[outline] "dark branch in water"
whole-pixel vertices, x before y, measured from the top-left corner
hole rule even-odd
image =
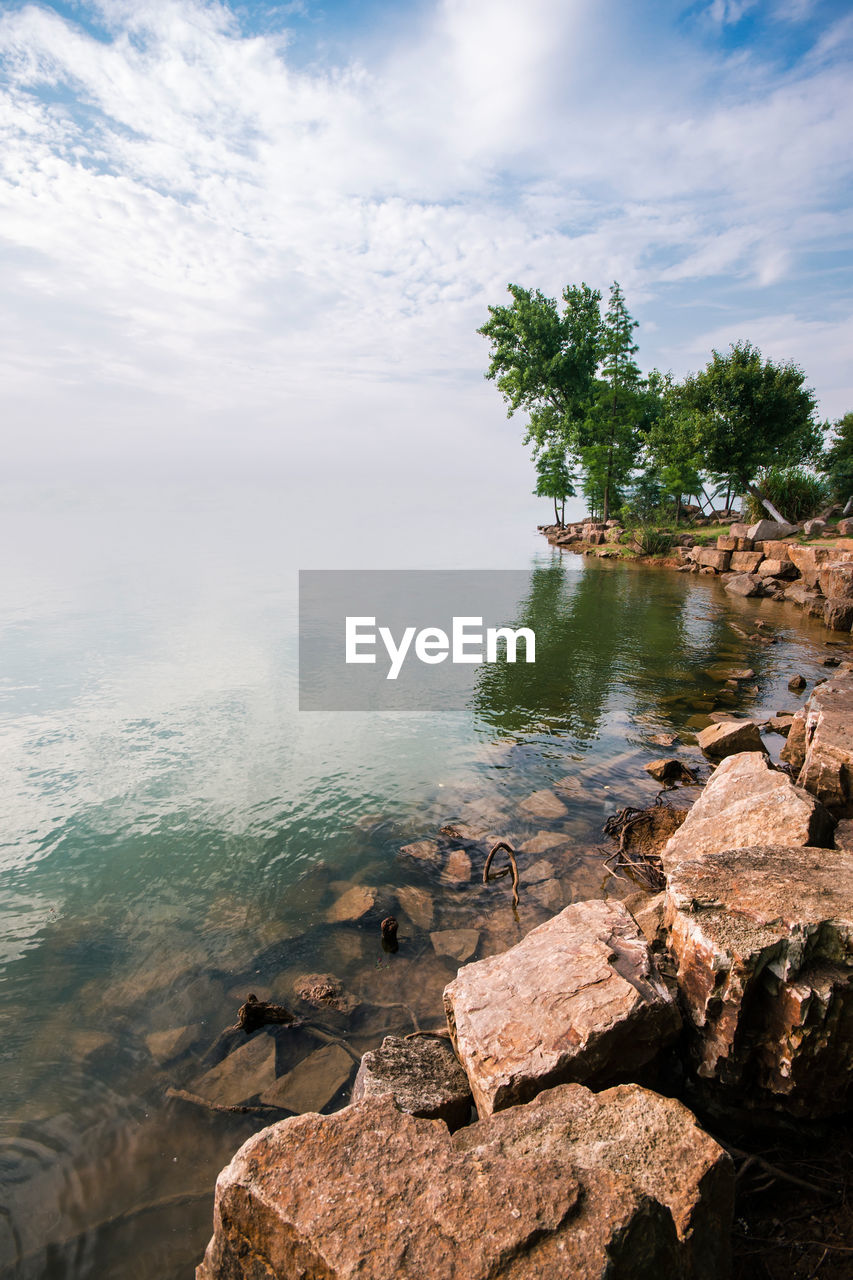
[[[295,1015],[290,1012],[285,1006],[265,1001],[259,1001],[255,995],[250,993],[238,1012],[238,1026],[248,1034],[264,1025],[273,1024],[290,1024],[296,1021]]]
[[[506,851],[510,862],[513,880],[513,906],[517,907],[519,903],[519,895],[518,891],[519,881],[519,876],[515,853],[509,844],[505,841],[498,841],[489,852],[483,871],[483,883],[487,884],[489,880],[489,870],[495,854],[501,850]],[[506,874],[506,870],[496,874],[493,878]]]

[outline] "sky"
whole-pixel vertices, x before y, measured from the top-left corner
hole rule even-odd
[[[79,0],[20,4],[0,4],[0,307],[5,479],[68,473],[280,475],[329,515],[341,501],[389,501],[399,519],[420,519],[469,499],[484,511],[529,494],[534,474],[521,446],[524,422],[508,419],[495,387],[483,379],[489,348],[476,331],[512,281],[557,296],[565,283],[621,284],[638,327],[639,364],[682,374],[703,367],[712,349],[746,337],[771,357],[800,363],[827,419],[853,408],[851,234],[853,10],[840,0],[442,0],[342,0],[217,4],[194,0]]]

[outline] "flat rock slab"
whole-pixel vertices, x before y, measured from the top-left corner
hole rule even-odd
[[[807,789],[837,816],[853,816],[853,675],[840,674],[814,689],[807,704],[795,714],[782,756],[798,772],[797,784]]]
[[[344,892],[326,912],[326,920],[331,923],[336,923],[357,920],[372,911],[376,903],[377,895],[375,889],[360,885],[356,885]]]
[[[332,1116],[307,1115],[284,1121],[249,1138],[217,1180],[213,1236],[196,1280],[267,1280],[271,1276],[311,1276],[328,1280],[566,1280],[726,1280],[733,1180],[730,1158],[698,1128],[686,1108],[633,1085],[597,1097],[578,1085],[544,1093],[533,1105],[508,1111],[451,1135],[443,1125],[399,1112],[390,1097],[365,1099]]]
[[[590,901],[572,905],[535,929],[509,951],[466,966],[444,990],[445,1009],[457,1054],[467,1073],[480,1116],[529,1100],[544,1089],[561,1082],[610,1082],[648,1062],[680,1029],[675,1003],[658,976],[648,945],[626,908],[618,902]]]
[[[736,1089],[739,1097],[770,1105],[782,1102],[786,1109],[816,1118],[849,1108],[853,1084],[853,855],[843,850],[767,845],[721,851],[679,863],[668,877],[664,915],[671,949],[678,962],[678,987],[690,1020],[694,1054],[699,1075]]]
[[[727,721],[711,724],[697,735],[698,745],[705,755],[712,759],[722,759],[730,755],[742,752],[765,750],[758,727],[754,722],[748,721]]]
[[[206,1073],[192,1087],[192,1092],[216,1105],[230,1106],[243,1104],[275,1083],[276,1040],[262,1029]]]
[[[399,1110],[418,1117],[444,1121],[452,1131],[467,1123],[473,1101],[467,1078],[449,1044],[435,1038],[417,1036],[410,1039],[386,1037],[378,1050],[368,1052],[363,1056],[353,1088],[352,1102],[391,1093]]]
[[[832,844],[835,822],[823,805],[805,790],[794,785],[787,774],[773,768],[761,752],[745,752],[729,756],[721,762],[677,831],[666,843],[660,854],[665,871],[669,872],[679,861],[742,846],[768,844],[828,846]]]
[[[339,1045],[328,1045],[311,1053],[289,1072],[276,1080],[259,1096],[262,1103],[299,1114],[305,1112],[318,1112],[330,1105],[349,1079],[354,1068],[353,1058]]]
[[[404,886],[396,890],[398,903],[415,925],[423,929],[429,929],[433,921],[434,915],[434,907],[431,895],[426,890],[416,886]]]
[[[566,805],[550,790],[544,789],[531,794],[523,801],[518,806],[522,813],[535,817],[549,819],[558,819],[566,816],[568,812]]]
[[[430,935],[435,952],[439,955],[446,955],[462,963],[469,959],[476,951],[479,944],[480,936],[479,930],[473,929],[459,929],[435,931]]]

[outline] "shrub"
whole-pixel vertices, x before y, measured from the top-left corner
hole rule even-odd
[[[772,467],[760,472],[755,485],[763,497],[768,498],[786,519],[794,523],[807,519],[830,504],[831,498],[831,489],[827,480],[801,467]],[[755,496],[749,494],[746,500],[746,512],[751,522],[767,518],[766,510]]]
[[[673,539],[671,535],[662,530],[647,526],[642,526],[634,533],[634,545],[640,554],[650,556],[665,555],[672,549]]]

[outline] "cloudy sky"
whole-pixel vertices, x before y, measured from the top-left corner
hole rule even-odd
[[[639,322],[640,363],[684,373],[705,363],[712,347],[748,337],[768,354],[801,363],[829,418],[853,407],[850,189],[853,158],[853,12],[844,0],[305,0],[217,4],[196,0],[80,0],[22,4],[6,0],[0,7],[0,230],[5,474],[53,466],[289,468],[302,485],[342,487],[361,475],[423,496],[452,474],[481,475],[485,492],[501,500],[519,483],[521,423],[507,422],[496,390],[483,380],[487,346],[474,332],[511,280],[556,294],[566,282],[620,283]]]

